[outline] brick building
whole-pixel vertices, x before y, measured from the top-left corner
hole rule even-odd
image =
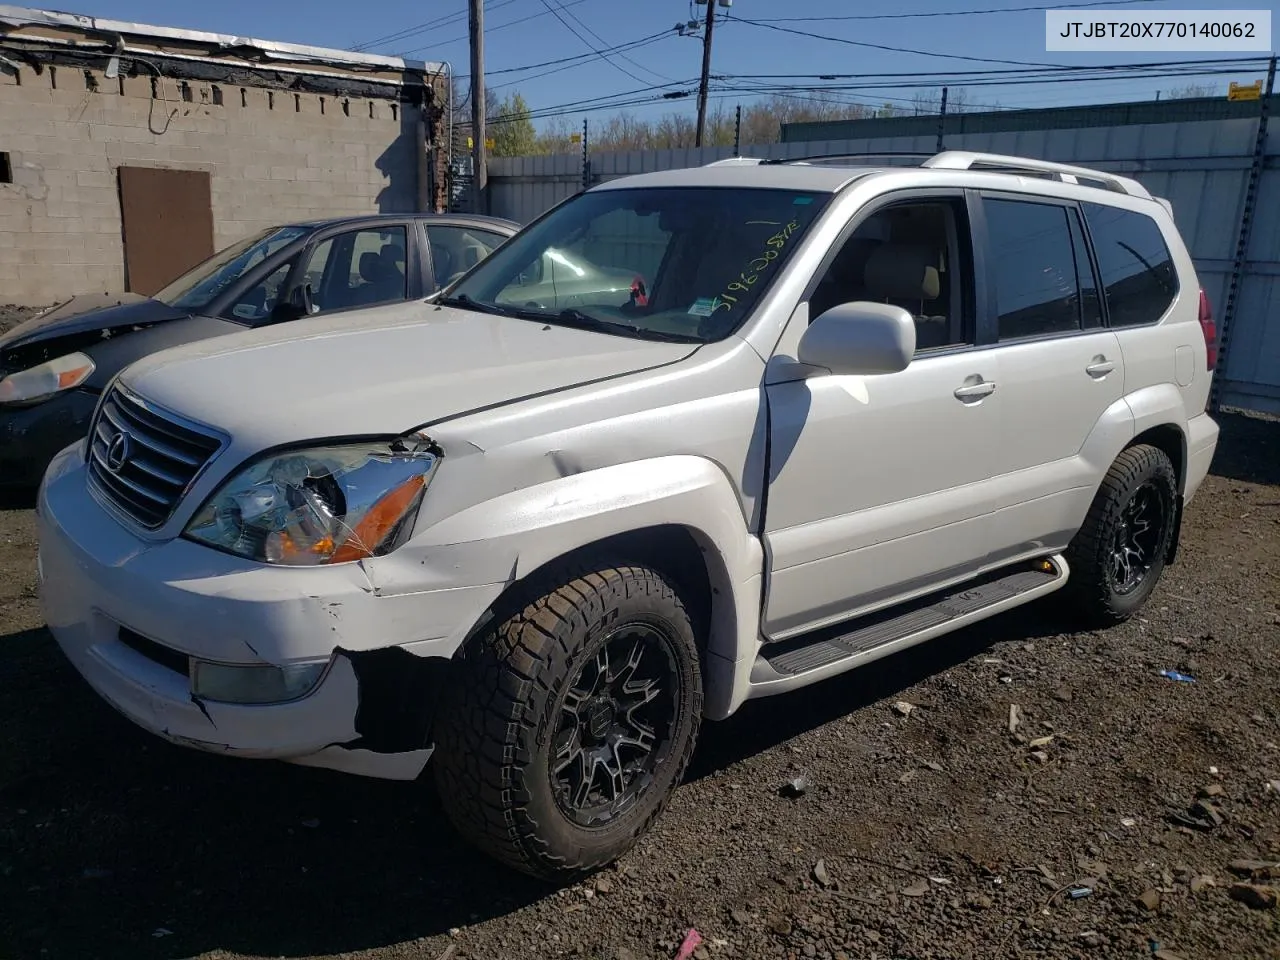
[[[147,294],[217,249],[271,224],[360,213],[444,210],[447,199],[446,75],[444,65],[113,21],[0,5],[0,304],[45,305],[78,293],[132,291]]]

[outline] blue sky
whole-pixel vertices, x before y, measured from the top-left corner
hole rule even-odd
[[[769,28],[717,17],[712,73],[753,78],[721,82],[739,89],[722,96],[727,108],[755,98],[741,88],[817,81],[757,79],[764,74],[870,74],[1003,69],[1001,64],[946,58],[942,54],[1034,63],[1095,64],[1237,56],[1228,54],[1051,54],[1044,51],[1045,13],[1011,8],[1044,6],[1043,0],[734,0],[730,16],[774,23]],[[696,18],[706,9],[681,0],[486,0],[486,66],[499,95],[517,89],[535,110],[667,84],[670,90],[690,90],[700,70],[701,41],[675,35],[674,24]],[[177,5],[170,0],[64,0],[75,13],[349,49],[400,32],[406,36],[370,47],[370,51],[451,63],[458,76],[468,73],[466,0],[221,0],[217,3]],[[1258,68],[1222,76],[1162,78],[969,89],[969,100],[1008,108],[1147,99],[1158,91],[1205,81],[1225,91],[1228,80],[1253,81],[1266,71]],[[1141,0],[1114,8],[1134,11],[1271,9],[1274,22],[1279,0]],[[909,101],[912,90],[889,86],[843,93],[844,98],[876,104],[892,98]],[[695,108],[692,99],[626,108],[639,117]],[[651,37],[663,30],[671,33],[604,60],[590,51]],[[564,67],[498,74],[501,70],[585,55]],[[921,54],[857,47],[833,38],[925,51]],[[892,19],[805,21],[779,19],[887,15]],[[799,36],[785,29],[820,34],[820,38]],[[1080,9],[1081,19],[1100,10],[1095,7]],[[1010,12],[977,14],[960,12],[993,9]],[[1082,1],[1060,0],[1059,9]]]

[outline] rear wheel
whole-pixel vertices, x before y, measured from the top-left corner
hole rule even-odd
[[[462,835],[495,858],[524,872],[548,879],[566,879],[607,864],[631,848],[666,806],[688,763],[700,724],[702,695],[698,652],[690,619],[675,591],[659,573],[636,566],[603,567],[591,570],[563,570],[520,609],[495,622],[462,653],[457,680],[442,707],[434,767],[442,803]]]
[[[1124,450],[1112,465],[1094,499],[1084,523],[1069,546],[1066,556],[1072,570],[1064,597],[1074,615],[1092,624],[1114,624],[1129,618],[1145,604],[1163,572],[1175,526],[1177,503],[1177,478],[1172,464],[1164,451],[1149,445],[1138,445]]]

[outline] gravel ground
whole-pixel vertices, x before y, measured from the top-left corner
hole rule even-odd
[[[12,327],[32,316],[39,312],[39,308],[20,307],[13,305],[0,304],[0,335]]]
[[[1183,551],[1140,620],[1100,633],[1066,633],[1046,607],[1028,608],[796,695],[754,702],[733,720],[708,727],[689,777],[653,834],[618,866],[585,884],[559,892],[516,878],[475,857],[442,822],[430,789],[186,752],[144,735],[103,705],[64,664],[43,628],[34,593],[34,527],[28,510],[0,512],[0,956],[5,958],[354,957],[379,958],[671,958],[689,927],[701,932],[703,957],[943,958],[1280,957],[1280,910],[1252,907],[1232,897],[1233,860],[1280,861],[1280,645],[1280,421],[1225,414],[1218,460],[1186,519]],[[779,795],[782,784],[803,775],[811,784],[799,798]],[[1164,667],[1189,673],[1196,683],[1175,682],[1156,675]],[[1020,707],[1020,725],[1010,734],[1011,704]]]

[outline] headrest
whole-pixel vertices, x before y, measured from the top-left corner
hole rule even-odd
[[[864,282],[866,266],[872,253],[883,244],[880,240],[859,237],[848,241],[836,255],[829,271],[838,281],[860,285]]]
[[[938,297],[940,290],[936,251],[927,247],[892,243],[882,245],[872,253],[867,263],[864,276],[866,286],[870,295],[877,298],[909,300],[932,300]]]
[[[381,257],[378,252],[368,251],[361,255],[359,263],[359,270],[361,277],[367,281],[372,281],[377,279],[381,262]]]

